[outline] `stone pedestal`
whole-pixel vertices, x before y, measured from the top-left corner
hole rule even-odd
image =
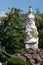
[[[29,43],[28,44],[26,43],[25,47],[26,49],[33,48],[38,49],[38,42],[37,44],[35,43],[31,43],[33,44]]]

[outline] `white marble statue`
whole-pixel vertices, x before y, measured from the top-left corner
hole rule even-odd
[[[2,65],[1,61],[0,64],[1,65]]]
[[[38,35],[37,28],[35,24],[35,18],[32,12],[32,7],[30,5],[29,10],[29,14],[28,12],[26,19],[27,17],[26,22],[26,39],[25,44],[26,42],[26,48],[35,47],[33,48],[38,48]]]

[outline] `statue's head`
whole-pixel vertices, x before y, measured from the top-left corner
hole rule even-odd
[[[33,19],[34,21],[35,17],[34,19],[34,14],[32,12],[32,6],[29,6],[29,12],[27,16],[28,19]]]
[[[29,6],[29,13],[32,13],[32,6]]]

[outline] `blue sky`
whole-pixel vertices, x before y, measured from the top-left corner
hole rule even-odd
[[[34,12],[38,7],[42,13],[43,11],[43,0],[0,0],[0,13],[9,12],[8,6],[10,8],[15,7],[20,9],[23,10],[24,13],[28,12],[29,6],[31,5],[33,9]]]

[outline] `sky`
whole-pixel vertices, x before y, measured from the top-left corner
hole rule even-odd
[[[0,15],[4,15],[6,13],[4,12],[9,12],[9,9],[7,8],[12,8],[13,7],[18,8],[22,10],[23,10],[24,13],[28,12],[29,8],[29,6],[32,6],[33,10],[34,13],[36,9],[39,8],[42,13],[43,11],[43,0],[0,0]]]

